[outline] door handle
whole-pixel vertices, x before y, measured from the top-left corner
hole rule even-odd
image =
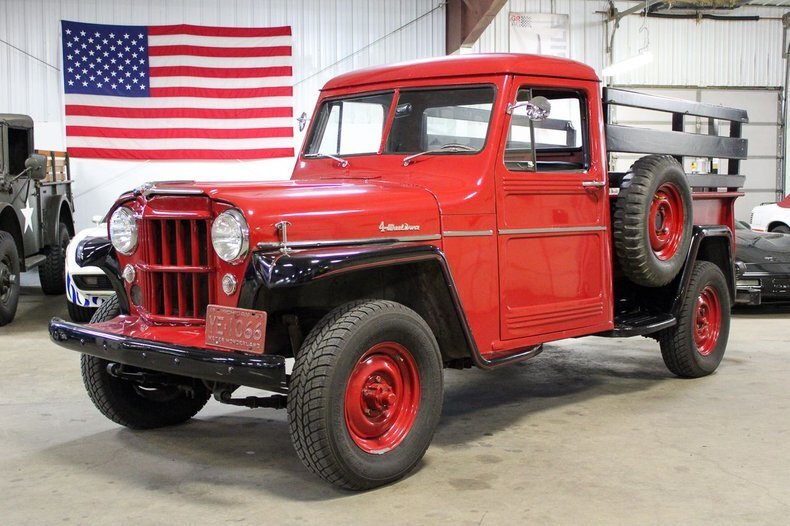
[[[604,187],[606,183],[602,181],[583,181],[581,185],[585,188],[597,188]]]

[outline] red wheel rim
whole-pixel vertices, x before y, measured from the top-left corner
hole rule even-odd
[[[707,356],[713,352],[720,334],[722,313],[719,297],[715,289],[710,286],[706,286],[697,299],[694,318],[694,337],[698,352],[703,356]]]
[[[350,375],[346,388],[345,401],[345,420],[351,438],[363,451],[373,454],[382,454],[395,448],[400,444],[412,428],[418,411],[420,400],[420,383],[417,365],[411,353],[403,346],[394,342],[383,342],[372,347],[360,358]]]
[[[650,207],[648,228],[651,247],[657,258],[664,261],[670,259],[675,255],[682,240],[685,220],[685,213],[680,191],[673,183],[664,183],[657,189]]]

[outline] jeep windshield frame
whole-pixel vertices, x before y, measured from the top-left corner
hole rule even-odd
[[[325,99],[317,110],[315,119],[310,129],[302,156],[308,159],[339,157],[343,159],[356,156],[380,154],[385,135],[391,115],[392,104],[395,99],[397,91],[396,89],[362,93],[358,93]],[[371,106],[375,111],[376,106],[381,106],[381,127],[374,149],[372,142],[370,151],[343,151],[344,139],[344,125],[347,132],[350,126],[356,125],[350,134],[357,137],[379,126],[374,122],[354,122],[352,113],[351,122],[344,122],[346,106],[361,105]],[[362,114],[361,108],[357,108],[357,118],[370,120],[376,116]],[[334,138],[334,148],[326,142],[331,136],[332,131],[335,131]]]
[[[491,133],[491,125],[499,91],[497,85],[492,83],[476,83],[472,84],[453,84],[434,86],[422,86],[362,92],[327,98],[321,101],[309,130],[302,153],[302,158],[309,160],[340,157],[344,159],[362,156],[384,155],[391,156],[408,156],[413,154],[436,155],[478,155],[486,149]],[[377,142],[374,150],[370,137],[364,137],[371,145],[364,151],[343,151],[344,108],[350,104],[357,103],[381,104],[382,111],[381,133],[376,135]],[[442,120],[452,120],[467,121],[466,128],[477,128],[474,136],[454,135],[454,141],[430,144],[425,142],[429,134],[429,119]],[[412,115],[419,118],[419,143],[416,148],[412,145],[394,144],[394,133],[400,133],[399,124]],[[428,104],[426,100],[444,101],[463,98],[463,94],[471,94],[471,98],[456,104]],[[465,148],[445,148],[456,143],[459,138],[476,144],[459,143]],[[415,109],[415,104],[421,94],[426,99]],[[371,123],[363,123],[370,132]],[[480,102],[481,94],[486,97]],[[358,130],[357,135],[365,133]]]

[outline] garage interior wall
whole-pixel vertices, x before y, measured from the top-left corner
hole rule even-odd
[[[64,134],[60,45],[60,20],[113,24],[159,25],[181,23],[214,26],[260,27],[291,25],[293,30],[294,116],[311,112],[321,86],[333,76],[365,66],[445,55],[445,6],[440,0],[152,0],[3,0],[0,4],[0,51],[0,112],[30,114],[36,122],[36,148],[64,150]],[[287,179],[292,171],[294,158],[255,161],[223,162],[143,162],[73,159],[72,164],[77,211],[77,229],[89,226],[93,215],[104,213],[120,193],[152,179],[210,179],[239,180]],[[295,126],[294,148],[301,147],[303,136]]]
[[[784,190],[790,188],[787,173],[779,173],[781,120],[779,113],[779,96],[784,74],[781,16],[787,11],[783,7],[747,6],[730,11],[722,10],[715,12],[722,16],[759,16],[760,20],[727,21],[648,18],[645,23],[649,36],[649,49],[655,58],[650,65],[624,73],[607,81],[609,85],[659,94],[745,108],[749,111],[750,123],[743,128],[743,135],[750,140],[749,149],[750,159],[740,165],[742,173],[747,176],[744,197],[736,201],[736,218],[748,221],[751,208],[762,202],[774,202],[781,194],[784,180]],[[604,21],[609,2],[582,0],[509,0],[471,49],[475,52],[510,52],[508,17],[509,12],[567,14],[570,22],[570,58],[589,64],[599,72],[610,62],[606,52],[608,34]],[[644,34],[639,31],[643,21],[642,16],[628,16],[622,20],[613,40],[612,61],[617,62],[637,54],[644,45]],[[641,112],[619,108],[614,118],[624,124],[645,124],[658,129],[671,129],[671,120],[668,115],[655,112]],[[620,156],[616,169],[626,169],[634,157]],[[686,118],[686,131],[697,131],[696,119]],[[637,2],[614,2],[619,11],[635,6]],[[719,133],[728,133],[725,126]]]

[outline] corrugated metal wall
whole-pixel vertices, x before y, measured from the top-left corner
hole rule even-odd
[[[787,10],[781,8],[753,6],[718,13],[723,15],[760,16],[760,21],[673,20],[648,17],[646,22],[650,43],[649,49],[655,57],[653,64],[616,77],[613,83],[621,85],[690,86],[781,86],[783,76],[781,15]],[[508,13],[513,12],[568,14],[571,26],[570,39],[571,58],[591,65],[599,72],[608,62],[606,58],[606,35],[603,12],[607,10],[607,2],[583,0],[509,0],[472,49],[477,52],[509,51],[508,32]],[[639,31],[643,19],[639,16],[629,16],[622,21],[615,35],[613,50],[615,62],[637,54],[643,45],[643,35]],[[621,10],[634,6],[636,2],[615,2],[616,7]]]
[[[48,149],[63,149],[63,116],[59,45],[61,19],[86,22],[148,25],[181,23],[251,27],[291,25],[294,33],[295,115],[311,111],[320,87],[330,78],[341,73],[366,66],[445,54],[445,7],[441,0],[70,0],[0,0],[0,53],[0,112],[28,113],[36,120],[36,147]],[[72,164],[76,182],[78,227],[88,226],[91,215],[103,213],[120,192],[148,180],[182,178],[208,179],[217,177],[239,179],[287,178],[291,173],[293,158],[239,163],[140,163],[117,161],[76,160]],[[302,134],[296,133],[295,146],[301,146]]]
[[[618,76],[615,80],[620,85],[722,86],[782,86],[784,73],[782,54],[782,26],[781,17],[785,10],[780,8],[760,7],[745,7],[729,12],[721,12],[722,16],[759,16],[761,20],[753,21],[685,20],[677,19],[647,18],[646,25],[649,33],[649,48],[655,58],[652,64]],[[621,22],[614,39],[614,62],[637,54],[644,38],[638,33],[643,19],[637,16],[629,16]]]

